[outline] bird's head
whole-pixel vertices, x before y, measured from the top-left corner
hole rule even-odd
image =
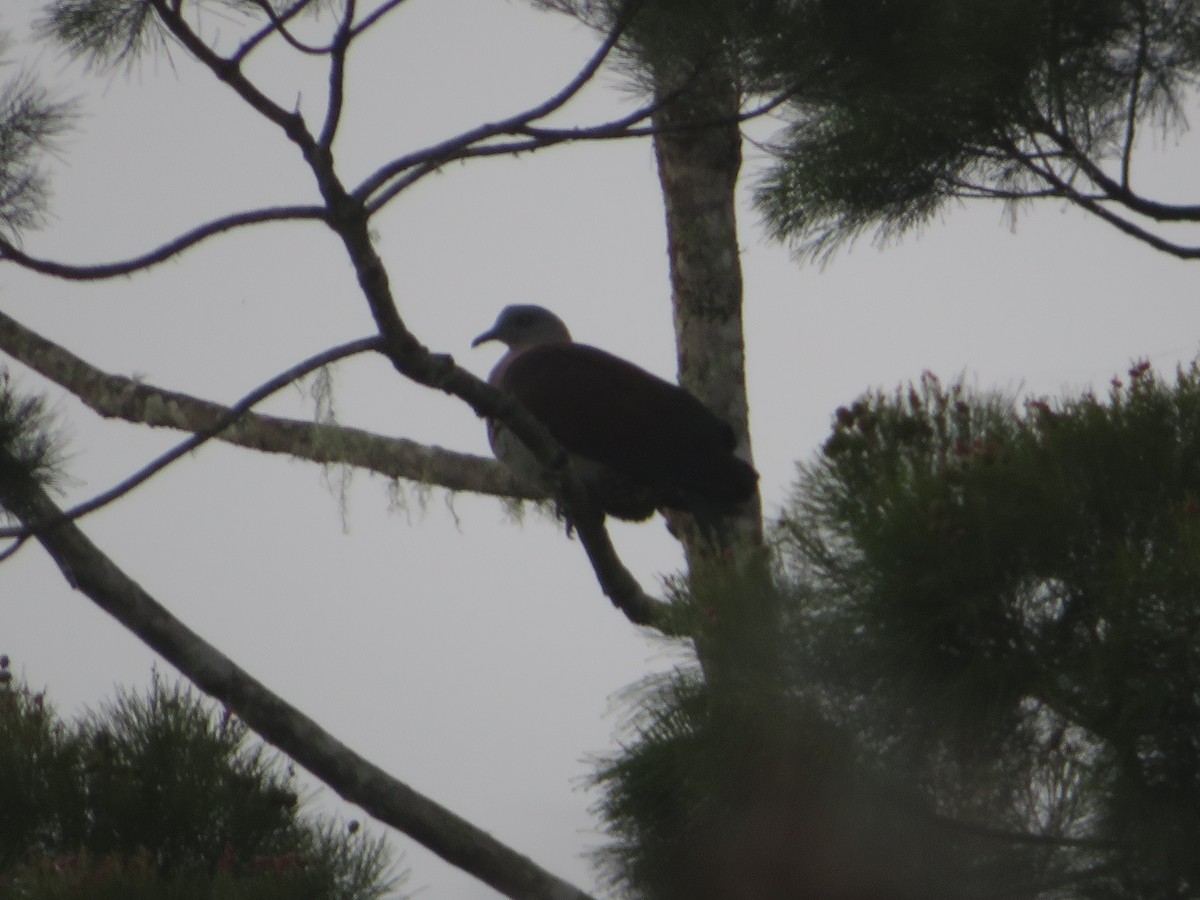
[[[545,308],[534,305],[509,305],[503,309],[492,328],[475,338],[470,346],[475,347],[489,341],[499,341],[515,350],[549,343],[571,343],[571,335],[562,320]]]

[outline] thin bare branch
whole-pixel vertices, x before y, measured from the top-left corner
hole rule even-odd
[[[16,537],[11,544],[2,551],[0,551],[0,564],[6,561],[16,554],[26,543],[29,538],[28,534]]]
[[[1047,165],[1042,165],[1027,157],[1014,144],[1010,146],[1014,159],[1024,165],[1040,179],[1052,186],[1060,196],[1101,219],[1126,234],[1160,251],[1184,260],[1200,259],[1200,248],[1170,241],[1115,213],[1101,202],[1079,191]],[[1106,191],[1106,199],[1110,199]]]
[[[559,475],[558,494],[559,500],[586,551],[598,583],[615,608],[621,612],[634,624],[653,627],[665,633],[670,633],[669,624],[663,615],[665,607],[663,603],[648,596],[619,558],[604,525],[603,517],[574,473],[565,470]]]
[[[326,214],[324,208],[317,206],[291,206],[249,211],[229,215],[198,226],[151,251],[124,261],[94,265],[77,265],[36,258],[25,253],[10,242],[0,236],[0,262],[8,261],[35,272],[66,280],[81,281],[94,281],[129,275],[169,260],[208,238],[243,227],[271,222],[298,221],[324,221]]]
[[[589,896],[394,777],[350,749],[308,717],[279,697],[187,626],[131,579],[72,522],[63,521],[39,533],[38,539],[72,586],[84,594],[211,696],[231,709],[254,731],[326,783],[346,801],[358,805],[374,817],[404,833],[454,865],[509,897],[539,900],[591,900]],[[61,519],[62,512],[39,486],[31,483],[19,488],[8,478],[0,486],[0,503],[26,524]]]
[[[401,5],[407,0],[388,0],[361,20],[353,29],[353,37],[356,38],[374,26],[392,11]]]
[[[331,149],[341,118],[344,102],[347,55],[353,36],[352,28],[356,7],[356,0],[346,0],[342,18],[330,47],[329,93],[325,120],[318,138],[318,143],[327,153]]]
[[[332,54],[336,48],[336,42],[321,46],[308,44],[298,39],[286,26],[287,22],[312,4],[315,0],[300,0],[282,14],[275,13],[268,0],[252,0],[268,14],[270,23],[248,38],[229,59],[238,65],[266,39],[277,33],[296,51],[308,56],[324,56]],[[402,4],[406,0],[388,0],[349,28],[350,40],[357,38],[379,23],[388,14]]]
[[[1132,158],[1135,140],[1138,116],[1138,108],[1143,72],[1146,62],[1148,50],[1148,12],[1143,4],[1140,10],[1138,49],[1131,81],[1126,112],[1126,125],[1121,157],[1121,183],[1128,191],[1132,189],[1131,180]]]
[[[642,106],[623,117],[594,125],[560,129],[541,128],[529,125],[514,128],[509,134],[525,136],[524,140],[487,142],[466,146],[415,165],[405,175],[398,174],[384,189],[371,198],[366,208],[373,215],[414,184],[451,163],[472,159],[530,153],[567,143],[613,140],[648,137],[667,131],[703,130],[718,125],[745,122],[769,113],[787,100],[787,95],[781,95],[739,114],[731,120],[704,119],[669,125],[638,125],[651,120],[668,103],[675,99],[674,95]],[[361,185],[355,192],[356,196],[362,195],[363,189]]]
[[[739,111],[736,115],[723,119],[708,117],[683,120],[667,124],[657,124],[640,128],[636,124],[655,118],[657,114],[676,100],[683,91],[679,90],[670,96],[660,98],[618,119],[592,126],[580,126],[562,129],[545,128],[528,125],[514,129],[512,133],[531,137],[550,145],[554,143],[633,137],[642,137],[685,132],[699,132],[716,127],[743,123],[768,114],[787,101],[789,95],[781,94],[755,107]]]
[[[240,65],[244,59],[266,39],[272,35],[277,33],[290,45],[299,52],[308,55],[323,55],[328,51],[307,45],[295,38],[286,26],[289,21],[311,5],[316,0],[299,0],[281,14],[275,11],[269,0],[253,0],[258,7],[262,9],[268,18],[268,24],[248,38],[229,59],[235,65]]]
[[[1115,213],[1111,210],[1092,200],[1087,199],[1081,195],[1075,195],[1070,198],[1073,202],[1124,233],[1160,251],[1184,260],[1200,259],[1200,246],[1190,246],[1169,240]]]
[[[953,196],[963,199],[993,199],[1007,201],[1018,201],[1038,199],[1063,198],[1063,194],[1058,190],[1051,188],[1033,191],[1029,190],[995,188],[988,185],[960,180],[954,180],[949,183]]]
[[[350,356],[379,349],[380,341],[377,336],[347,343],[330,349],[309,358],[283,372],[256,388],[222,414],[213,424],[198,431],[174,448],[158,457],[113,487],[73,507],[63,514],[67,519],[74,521],[122,497],[174,462],[216,436],[232,425],[258,403],[277,391],[319,369]],[[0,539],[21,537],[34,532],[28,529],[0,529]],[[39,523],[35,530],[44,528],[55,523]]]
[[[298,111],[289,111],[266,96],[241,70],[236,59],[222,57],[191,29],[181,14],[179,2],[168,0],[147,0],[170,32],[194,58],[209,69],[218,79],[229,86],[252,108],[266,119],[279,127],[301,150],[307,158],[316,150],[316,142]]]
[[[634,9],[641,0],[629,0],[614,26],[586,64],[563,88],[546,100],[524,111],[494,123],[485,124],[433,145],[401,157],[383,166],[366,178],[354,192],[354,196],[362,202],[366,202],[393,179],[407,170],[441,159],[449,161],[464,149],[504,134],[512,134],[533,122],[543,119],[566,105],[591,81],[615,47]]]
[[[1144,198],[1110,176],[1065,132],[1056,128],[1048,122],[1038,123],[1046,136],[1058,144],[1075,167],[1104,193],[1108,199],[1123,206],[1133,212],[1159,222],[1200,222],[1200,205],[1165,203]]]

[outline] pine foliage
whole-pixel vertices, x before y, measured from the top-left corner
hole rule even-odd
[[[47,410],[44,397],[23,395],[14,383],[7,369],[0,368],[0,483],[6,483],[16,488],[18,496],[30,483],[52,488],[62,477],[62,439]]]
[[[27,77],[18,77],[0,86],[0,237],[14,241],[22,231],[41,225],[49,193],[49,187],[40,163],[42,157],[52,146],[54,138],[62,133],[70,116],[70,105],[52,101],[44,90]],[[0,41],[0,53],[4,49]]]
[[[101,70],[127,69],[149,55],[163,53],[171,42],[170,32],[152,0],[52,0],[37,23],[40,35],[56,41],[88,66]],[[272,21],[290,20],[302,14],[309,15],[345,8],[344,0],[183,0],[168,5],[174,11],[195,21],[228,22],[230,14],[265,24]]]
[[[973,397],[959,385],[944,389],[933,377],[894,397],[871,396],[840,412],[820,461],[804,470],[786,533],[793,563],[815,591],[798,618],[813,643],[811,677],[832,687],[830,708],[862,710],[858,725],[877,745],[929,763],[918,776],[944,797],[939,760],[949,753],[957,771],[969,760],[989,766],[1002,793],[970,812],[971,818],[1062,840],[1058,867],[1088,874],[1072,897],[1192,896],[1200,887],[1200,869],[1194,849],[1200,839],[1200,587],[1200,371],[1194,365],[1167,384],[1141,363],[1103,400],[1087,395],[1057,405],[1035,400],[1020,412],[1002,397]],[[837,647],[836,675],[827,665]]]
[[[370,839],[362,830],[302,814],[294,773],[261,745],[250,742],[247,728],[232,714],[220,712],[184,685],[169,685],[157,674],[145,692],[120,691],[115,699],[73,721],[63,721],[43,697],[14,681],[4,656],[0,689],[0,897],[4,900],[55,900],[85,896],[99,900],[273,900],[373,900],[394,895],[390,857],[382,839]]]
[[[692,582],[703,665],[642,687],[625,752],[600,767],[601,805],[614,839],[601,858],[615,885],[636,898],[752,898],[1099,898],[1193,897],[1200,889],[1200,565],[1200,368],[1179,371],[1172,384],[1141,363],[1107,395],[1025,403],[927,377],[893,394],[873,393],[840,410],[819,457],[804,468],[778,535],[779,570],[775,578]],[[778,608],[777,626],[752,637],[738,606]]]
[[[930,219],[952,198],[978,196],[1015,200],[1040,196],[1080,196],[1118,201],[1142,213],[1122,171],[1140,124],[1182,128],[1186,124],[1178,110],[1200,74],[1200,4],[1193,0],[813,0],[785,4],[788,15],[769,21],[755,49],[757,69],[750,82],[765,90],[784,83],[793,85],[786,130],[773,147],[776,161],[758,186],[757,200],[776,236],[792,242],[801,256],[823,256],[867,230],[886,238]],[[1195,221],[1195,207],[1162,213],[1163,203],[1151,215]],[[1111,179],[1111,185],[1096,189],[1097,175]]]
[[[117,64],[128,65],[146,51],[164,45],[165,33],[149,0],[57,0],[50,4],[39,22],[39,29],[44,35],[52,36],[75,55],[84,59],[89,66],[104,68]]]

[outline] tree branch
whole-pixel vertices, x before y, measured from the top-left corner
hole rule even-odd
[[[624,124],[626,118],[595,126],[552,132],[548,130],[521,140],[470,145],[415,165],[404,175],[398,174],[386,187],[373,196],[367,204],[367,213],[374,215],[398,195],[425,177],[442,169],[451,162],[500,156],[514,156],[524,153],[534,152],[564,143],[588,140],[612,140],[653,134],[653,129],[638,129]],[[639,119],[648,118],[652,113],[651,107],[639,112]],[[361,186],[354,194],[361,194]]]
[[[369,213],[376,213],[402,192],[425,177],[440,170],[451,162],[481,158],[535,152],[565,143],[650,137],[669,131],[699,131],[723,125],[739,124],[769,113],[786,101],[788,94],[782,94],[731,118],[694,120],[666,125],[657,123],[638,127],[640,123],[650,121],[677,95],[678,91],[668,97],[661,97],[620,118],[594,125],[555,129],[525,125],[513,128],[508,134],[526,136],[523,140],[480,143],[463,146],[412,164],[406,175],[397,171],[393,180],[382,190],[370,198],[367,207]],[[357,197],[363,195],[365,183],[354,191]]]
[[[508,469],[493,460],[343,426],[320,424],[248,412],[219,434],[219,441],[264,452],[277,453],[322,464],[345,464],[372,471],[390,478],[401,478],[423,484],[505,498],[537,500],[546,499],[546,489],[514,477]],[[0,350],[72,393],[98,415],[134,423],[201,433],[231,414],[229,407],[102,371],[0,312]]]
[[[1123,184],[1105,173],[1079,146],[1066,132],[1056,128],[1046,120],[1037,124],[1039,129],[1059,146],[1070,161],[1112,201],[1138,214],[1160,222],[1200,222],[1200,205],[1170,204],[1144,198],[1133,191],[1127,184]]]
[[[1051,188],[1040,190],[1028,190],[995,188],[985,184],[971,182],[959,179],[951,179],[946,182],[949,191],[952,196],[963,199],[990,199],[1006,201],[1016,201],[1055,198],[1064,199],[1061,191]]]
[[[9,546],[5,547],[3,551],[0,551],[0,564],[6,561],[17,553],[24,544],[30,537],[26,535],[15,538]]]
[[[345,6],[341,21],[330,46],[329,81],[329,92],[325,120],[318,138],[318,143],[326,153],[330,152],[340,123],[344,102],[347,55],[354,36],[353,27],[356,5],[355,0],[344,0]]]
[[[377,350],[380,342],[378,336],[347,343],[318,354],[276,376],[254,390],[223,414],[210,426],[200,430],[168,452],[163,454],[112,488],[70,509],[64,514],[67,519],[74,521],[122,497],[186,454],[194,450],[232,425],[255,405],[277,391],[317,370],[347,357],[370,350]],[[0,528],[0,539],[23,537],[33,533],[25,528],[11,529]],[[40,523],[38,530],[54,523]]]
[[[588,895],[537,866],[533,862],[363,758],[271,691],[172,615],[91,542],[73,522],[63,521],[40,532],[37,537],[72,587],[82,592],[212,697],[225,704],[261,736],[326,783],[342,797],[508,897],[550,900],[590,900]],[[0,503],[27,525],[60,519],[63,513],[35,483],[16,488],[16,479],[0,479]],[[0,466],[12,467],[16,462],[0,450]]]
[[[276,13],[269,0],[251,0],[268,17],[269,23],[245,41],[230,58],[231,63],[238,65],[264,40],[276,32],[295,50],[306,55],[326,55],[330,48],[311,47],[298,40],[287,28],[287,23],[298,14],[313,4],[314,0],[299,0],[282,13]]]
[[[353,193],[360,202],[366,202],[394,178],[409,169],[444,158],[444,162],[449,162],[462,150],[497,136],[514,133],[533,122],[544,118],[563,107],[588,84],[615,47],[639,0],[627,0],[624,8],[602,43],[580,71],[556,94],[533,107],[497,122],[482,125],[426,148],[403,156],[383,166],[365,179]]]
[[[270,222],[291,221],[324,221],[326,215],[325,208],[318,206],[290,206],[248,211],[232,214],[198,226],[151,251],[125,261],[96,265],[74,265],[36,258],[28,255],[4,238],[0,236],[0,261],[8,261],[35,272],[66,280],[81,281],[95,281],[132,274],[169,260],[206,239],[242,227]]]
[[[1121,174],[1120,183],[1127,189],[1132,189],[1131,181],[1132,159],[1135,141],[1139,108],[1138,107],[1143,77],[1148,51],[1148,13],[1144,6],[1139,9],[1138,48],[1127,103],[1125,132],[1121,154]]]
[[[183,18],[177,5],[166,0],[147,0],[158,15],[167,29],[197,61],[209,68],[218,79],[229,86],[252,108],[266,119],[279,127],[301,150],[307,158],[316,148],[316,143],[298,110],[290,112],[273,101],[242,73],[237,58],[225,58],[215,51],[191,29]]]
[[[1117,214],[1097,200],[1081,192],[1056,173],[1051,167],[1039,164],[1027,156],[1013,143],[1008,143],[1013,159],[1027,168],[1038,178],[1053,187],[1060,196],[1111,225],[1126,234],[1160,251],[1184,260],[1200,259],[1200,248],[1172,242],[1137,224]],[[1106,190],[1105,197],[1111,199]]]

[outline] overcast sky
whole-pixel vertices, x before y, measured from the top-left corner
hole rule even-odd
[[[627,685],[678,660],[676,652],[630,625],[597,590],[584,554],[554,523],[534,516],[517,526],[494,499],[406,493],[398,506],[382,479],[353,475],[341,513],[337,472],[210,443],[119,503],[82,521],[91,538],[161,602],[260,679],[369,759],[584,889],[595,885],[585,851],[601,842],[582,785],[594,756],[613,750]],[[964,206],[905,242],[879,249],[864,241],[823,268],[793,264],[786,249],[766,242],[748,202],[741,209],[752,435],[768,513],[777,512],[799,461],[812,457],[836,408],[863,391],[934,373],[1008,391],[1056,395],[1106,383],[1140,356],[1167,370],[1197,353],[1196,269],[1148,249],[1073,210],[1048,205],[1025,210],[1014,229],[998,205]],[[468,347],[507,302],[538,302],[560,313],[576,335],[668,377],[675,375],[662,209],[650,144],[633,142],[557,148],[518,159],[485,160],[451,168],[399,198],[375,224],[404,318],[422,341],[485,376],[500,349]],[[227,403],[316,350],[372,332],[370,316],[334,238],[316,225],[284,225],[223,237],[134,279],[89,285],[56,282],[0,267],[0,308],[103,369]],[[129,76],[90,75],[52,49],[29,44],[26,12],[3,11],[0,26],[17,39],[16,53],[63,95],[79,98],[81,114],[51,168],[55,194],[49,227],[25,239],[27,252],[74,263],[134,256],[199,222],[235,210],[316,199],[310,178],[293,146],[181,53],[140,63]],[[351,181],[389,158],[530,105],[559,89],[593,52],[595,36],[571,21],[504,0],[411,0],[351,58],[346,125],[336,155]],[[110,695],[114,684],[145,685],[155,656],[65,584],[41,549],[30,546],[0,567],[0,650],[67,713]],[[460,402],[404,383],[384,362],[362,358],[338,367],[337,410],[343,423],[485,455],[484,425]],[[18,367],[20,385],[50,393],[70,441],[68,503],[110,486],[180,438],[103,420]],[[650,590],[682,560],[658,520],[614,530],[620,552]],[[283,104],[318,110],[324,74],[311,63],[268,52],[250,69]],[[1196,200],[1194,141],[1142,152],[1138,177],[1172,201]],[[423,896],[455,900],[495,895],[395,836]],[[610,75],[557,120],[591,123],[630,107]],[[294,390],[263,407],[280,415],[311,416],[311,403]],[[210,16],[205,34],[230,34],[234,26]],[[758,152],[747,146],[746,186],[752,185]]]

